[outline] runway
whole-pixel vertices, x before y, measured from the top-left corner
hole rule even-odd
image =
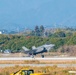
[[[0,60],[76,60],[76,57],[57,57],[45,58],[37,58],[25,57],[1,57]]]
[[[61,61],[65,60],[63,61],[70,61],[68,60],[73,61],[75,60],[76,62],[76,57],[58,57],[44,58],[38,58],[24,57],[13,57],[15,58],[11,57],[7,57],[3,58],[4,57],[0,58],[0,61],[3,61],[1,60],[6,61],[10,61],[8,60],[12,61],[15,60],[13,61],[20,60],[35,60],[46,61],[44,60],[49,61],[55,60],[58,61],[60,60]],[[65,64],[61,63],[63,64],[0,64],[0,67],[8,67],[17,65],[22,66],[50,66],[57,65],[59,67],[76,67],[76,64],[72,63],[72,64],[69,63]]]
[[[58,67],[76,67],[76,64],[0,64],[0,67],[13,67],[17,65],[22,66],[31,66],[36,67],[34,66],[38,67],[41,67],[52,66],[56,65]]]

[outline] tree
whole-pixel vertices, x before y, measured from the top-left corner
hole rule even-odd
[[[66,37],[66,35],[63,31],[59,31],[53,34],[55,35],[52,36],[57,37]]]
[[[38,26],[35,26],[35,34],[36,36],[40,36],[40,31]]]
[[[42,36],[44,33],[44,26],[42,24],[40,27],[40,35]]]
[[[44,26],[42,24],[40,27],[40,31],[43,32],[44,32]]]

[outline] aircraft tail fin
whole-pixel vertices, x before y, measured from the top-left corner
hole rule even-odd
[[[36,49],[36,47],[34,46],[32,46],[32,49]]]
[[[22,47],[25,51],[29,51],[29,49],[24,46]]]

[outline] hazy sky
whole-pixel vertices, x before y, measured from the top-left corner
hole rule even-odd
[[[67,26],[76,26],[76,0],[0,0],[0,29],[3,28],[11,28],[9,27],[15,28],[19,26],[20,27],[28,27],[32,28],[37,25],[51,26],[50,27],[57,25],[56,26],[62,25]]]

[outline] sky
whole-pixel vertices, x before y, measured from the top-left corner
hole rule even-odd
[[[35,27],[37,24],[38,26],[42,25],[46,27],[61,27],[59,26],[64,27],[75,27],[76,25],[76,0],[0,0],[0,29],[9,29],[7,30],[11,29],[24,28],[30,28],[30,29]]]

